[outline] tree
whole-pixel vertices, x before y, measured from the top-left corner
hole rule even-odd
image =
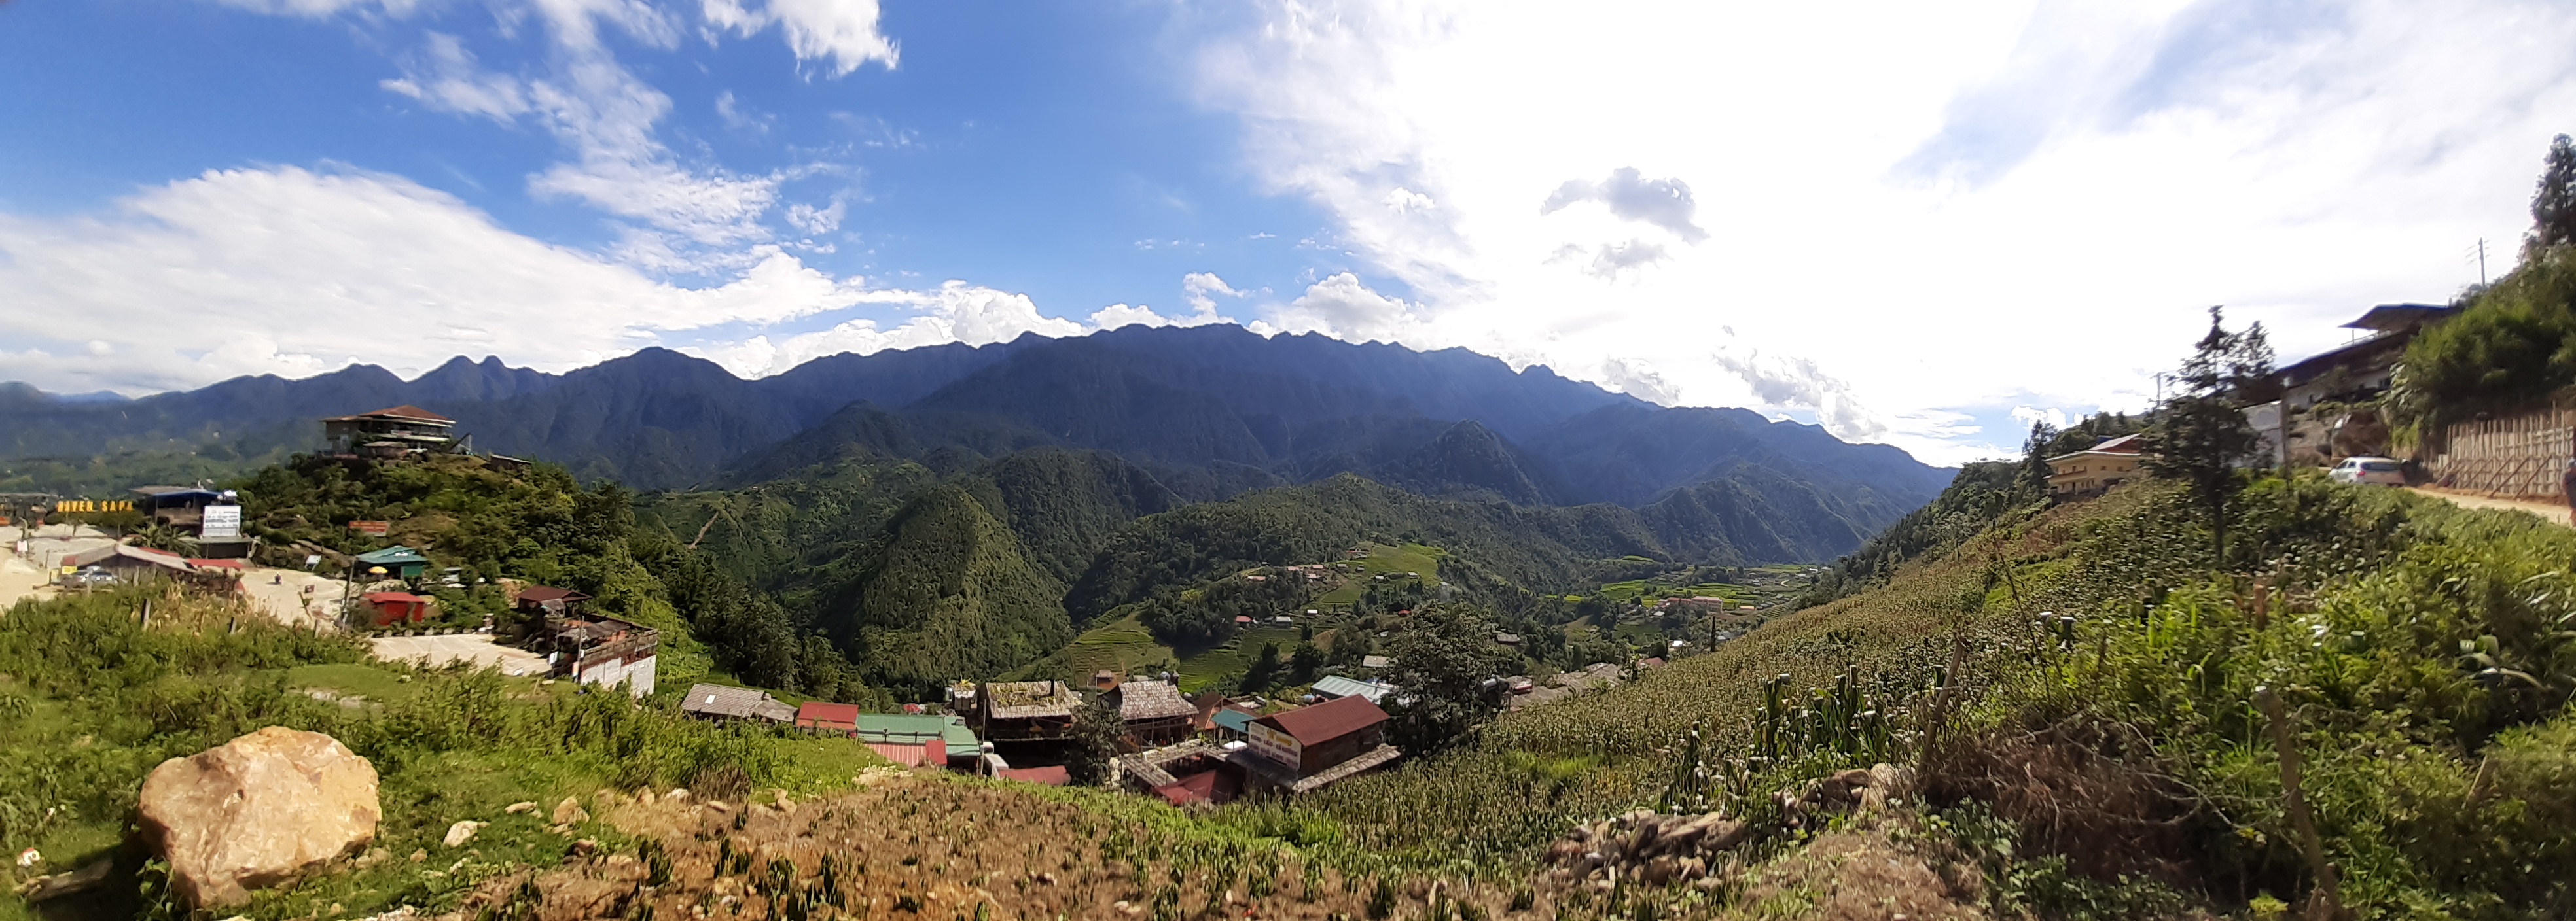
[[[1454,743],[1498,712],[1507,689],[1496,680],[1517,664],[1517,656],[1493,642],[1491,622],[1463,606],[1442,604],[1419,610],[1387,644],[1394,661],[1386,676],[1399,688],[1389,700],[1392,742],[1416,756],[1436,751]]]
[[[1295,649],[1290,661],[1290,669],[1293,681],[1299,683],[1311,682],[1318,671],[1323,667],[1325,658],[1323,651],[1311,643],[1301,642]]]
[[[1260,649],[1254,662],[1250,665],[1239,684],[1241,690],[1248,693],[1256,693],[1270,688],[1276,681],[1281,666],[1278,645],[1274,642],[1265,642]]]
[[[2153,475],[2180,480],[2189,486],[2193,499],[2209,513],[2217,558],[2225,560],[2226,509],[2240,482],[2234,465],[2252,455],[2261,442],[2241,411],[2243,406],[2277,398],[2278,386],[2272,371],[2272,353],[2259,322],[2238,333],[2224,329],[2221,307],[2211,307],[2211,328],[2175,375],[2176,390],[2159,408],[2157,420],[2144,434],[2142,464]]]
[[[1071,782],[1079,785],[1094,786],[1104,783],[1108,777],[1110,760],[1117,754],[1124,726],[1117,711],[1101,699],[1094,698],[1076,711],[1073,730],[1067,741],[1067,771]]]
[[[2545,168],[2538,182],[2531,208],[2534,226],[2525,239],[2526,257],[2576,241],[2576,143],[2567,134],[2559,134],[2553,139],[2545,158]]]

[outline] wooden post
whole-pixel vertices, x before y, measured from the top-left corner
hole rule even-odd
[[[2302,761],[2293,726],[2278,695],[2266,685],[2255,690],[2256,703],[2269,719],[2271,732],[2278,753],[2286,807],[2300,840],[2302,851],[2317,881],[2304,914],[2312,921],[2333,921],[2343,916],[2340,904],[2337,868],[2326,860],[2321,839],[2301,790]]]

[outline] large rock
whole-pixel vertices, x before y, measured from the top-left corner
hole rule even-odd
[[[246,903],[250,891],[287,881],[335,859],[361,852],[374,838],[381,815],[375,768],[328,735],[270,726],[191,757],[170,759],[156,768],[142,785],[139,809],[144,837],[168,863],[175,892],[195,907],[212,908]]]

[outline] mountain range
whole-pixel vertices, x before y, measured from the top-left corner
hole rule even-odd
[[[653,490],[739,487],[858,457],[917,461],[935,471],[959,471],[1035,448],[1101,451],[1129,461],[1177,503],[1218,501],[1255,489],[1319,481],[1348,473],[1429,497],[1530,506],[1616,505],[1638,510],[1674,551],[1729,544],[1743,560],[1817,560],[1840,554],[1940,492],[1951,476],[1890,446],[1844,443],[1816,427],[1739,409],[1665,408],[1532,366],[1517,372],[1500,360],[1460,349],[1428,351],[1308,335],[1263,336],[1222,324],[1195,328],[1134,327],[1059,340],[1032,335],[981,347],[950,345],[823,357],[771,377],[745,380],[708,361],[657,347],[559,375],[459,357],[410,381],[370,364],[294,381],[265,375],[131,400],[52,396],[22,384],[0,384],[0,458],[61,457],[137,451],[185,451],[220,442],[243,454],[318,445],[316,418],[409,403],[455,418],[478,449],[560,463],[582,476]],[[1691,532],[1715,528],[1726,534],[1696,541]]]

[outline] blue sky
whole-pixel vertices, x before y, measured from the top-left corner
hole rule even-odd
[[[2342,342],[2337,324],[2374,302],[2444,299],[2475,278],[2474,240],[2510,254],[2546,138],[2576,123],[2576,11],[2563,4],[2120,0],[1949,4],[1522,3],[1451,0],[1041,3],[816,0],[14,0],[0,14],[0,375],[54,390],[144,393],[261,372],[301,377],[361,360],[416,374],[457,353],[560,371],[653,344],[685,349],[757,376],[830,352],[1082,333],[1132,322],[1213,322],[1478,350],[1672,404],[1749,406],[1949,462],[2012,449],[2029,419],[2141,405],[2216,302],[2270,327],[2286,358]]]

